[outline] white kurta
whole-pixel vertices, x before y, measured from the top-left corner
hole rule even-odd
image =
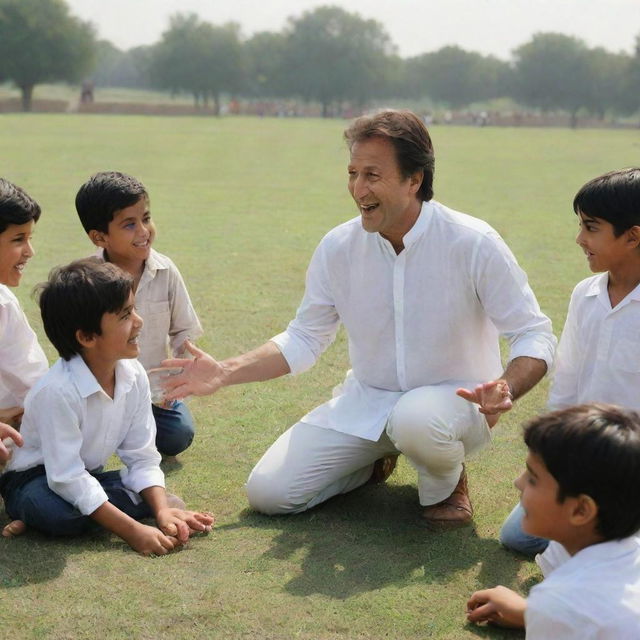
[[[487,223],[433,202],[424,202],[420,216],[403,240],[405,249],[397,256],[391,244],[379,234],[364,231],[359,216],[329,231],[316,249],[308,269],[305,294],[297,314],[285,332],[273,337],[295,375],[309,368],[334,339],[341,321],[347,330],[352,369],[331,400],[307,414],[301,421],[377,442],[396,403],[406,390],[448,382],[471,385],[496,378],[502,371],[498,336],[503,335],[511,346],[509,359],[525,356],[541,359],[551,366],[556,342],[549,320],[541,311],[525,275],[501,237]]]

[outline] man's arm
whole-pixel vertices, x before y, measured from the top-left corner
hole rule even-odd
[[[222,387],[239,384],[269,380],[290,373],[290,366],[275,343],[268,342],[257,348],[239,356],[221,361],[217,361],[212,357],[187,341],[185,345],[188,351],[193,355],[195,359],[168,359],[161,364],[165,367],[182,367],[183,373],[167,377],[165,384],[167,401],[191,395],[207,395],[212,394]]]
[[[546,361],[534,358],[522,356],[516,358],[509,363],[501,378],[478,385],[472,390],[461,388],[457,390],[456,394],[470,402],[479,404],[479,411],[485,414],[489,427],[493,427],[498,421],[500,414],[510,410],[513,405],[513,401],[525,394],[539,382],[547,371]]]

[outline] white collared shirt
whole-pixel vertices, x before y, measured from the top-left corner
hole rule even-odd
[[[525,615],[527,640],[638,640],[640,636],[640,540],[636,536],[617,541],[611,541],[589,546],[570,557],[559,543],[552,541],[547,549],[537,560],[545,575],[545,580],[531,589],[527,602],[527,609]]]
[[[168,357],[170,348],[172,355],[181,355],[180,350],[186,339],[194,341],[203,334],[202,327],[192,304],[184,282],[175,264],[166,256],[151,249],[150,255],[145,263],[145,267],[135,294],[135,306],[144,323],[139,342],[140,352],[139,359],[146,369],[158,367],[162,361]],[[104,249],[99,249],[96,256],[104,261]]]
[[[48,368],[48,363],[45,355],[15,295],[4,285],[0,285],[0,409],[24,405],[24,400],[27,393],[36,381],[45,374]]]
[[[612,309],[608,293],[608,273],[593,276],[582,281],[575,287],[570,300],[567,317],[560,340],[548,403],[549,409],[559,409],[578,404],[604,401],[640,411],[640,285],[628,294],[616,307]]]
[[[496,378],[503,371],[498,338],[502,334],[510,343],[510,360],[523,355],[541,359],[551,366],[556,342],[549,319],[541,312],[526,277],[501,237],[486,223],[432,201],[424,203],[416,223],[404,237],[404,250],[397,256],[391,244],[378,233],[367,233],[357,217],[329,231],[317,248],[308,267],[305,294],[296,316],[285,332],[272,338],[283,354],[294,375],[310,368],[334,339],[341,321],[347,330],[352,368],[342,385],[335,390],[333,399],[310,412],[301,421],[371,440],[379,440],[393,406],[404,392],[418,387],[446,382],[474,384]]]
[[[135,493],[151,486],[164,486],[164,476],[159,467],[161,457],[155,446],[156,427],[152,414],[148,379],[142,366],[135,360],[121,360],[117,362],[115,390],[113,399],[106,394],[81,357],[77,354],[68,361],[60,359],[51,368],[34,386],[27,396],[21,430],[24,446],[15,450],[6,470],[21,471],[41,464],[45,465],[49,487],[85,515],[91,514],[108,499],[99,482],[88,472],[104,465],[115,451],[126,467],[120,471],[124,486]]]

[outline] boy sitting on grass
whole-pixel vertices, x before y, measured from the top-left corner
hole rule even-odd
[[[155,425],[151,411],[148,379],[142,366],[136,359],[139,353],[138,340],[143,322],[134,309],[133,278],[114,265],[87,259],[53,270],[40,291],[39,303],[45,331],[61,357],[27,395],[22,426],[23,447],[16,451],[0,481],[0,488],[7,512],[11,517],[47,534],[75,536],[101,526],[122,538],[135,550],[145,555],[164,554],[185,543],[192,533],[210,531],[214,520],[210,515],[184,510],[182,501],[165,493],[163,472],[159,468],[160,455],[155,447]],[[103,466],[115,451],[125,466],[121,471],[102,472]],[[159,528],[142,524],[139,520],[154,516]]]
[[[15,296],[8,288],[18,286],[27,263],[34,253],[31,243],[34,226],[41,214],[40,206],[21,188],[0,177],[0,469],[10,457],[13,443],[21,447],[22,439],[17,430],[23,410],[25,396],[33,384],[47,371],[48,365],[46,357]],[[3,535],[10,537],[19,526],[11,523],[3,529]]]
[[[524,438],[529,450],[525,471],[516,481],[524,514],[522,525],[525,532],[552,540],[545,552],[536,558],[546,580],[533,587],[527,600],[503,586],[474,593],[467,604],[467,619],[473,622],[490,622],[503,626],[526,627],[526,640],[637,640],[640,636],[640,539],[634,535],[640,527],[640,502],[637,495],[640,484],[640,414],[611,405],[579,405],[534,418],[525,428]]]
[[[136,307],[146,326],[140,337],[140,361],[147,371],[158,367],[167,356],[169,345],[174,355],[182,355],[185,341],[197,339],[203,332],[178,269],[170,259],[152,249],[156,232],[149,208],[149,197],[144,185],[131,176],[117,172],[102,172],[94,175],[79,189],[75,203],[80,220],[91,241],[99,248],[99,258],[117,265],[133,277]],[[174,457],[189,447],[194,437],[194,421],[186,405],[182,402],[163,403],[154,399],[153,412],[157,429],[156,445],[161,454],[168,457]]]
[[[640,411],[640,168],[632,167],[609,172],[587,182],[575,196],[573,206],[580,227],[576,242],[584,252],[590,269],[597,274],[577,284],[572,294],[566,320],[557,351],[554,376],[549,395],[548,409],[555,410],[586,403],[605,402]],[[503,525],[500,535],[501,542],[509,548],[530,556],[543,552],[549,542],[545,539],[529,536],[521,529],[522,509],[518,504]]]

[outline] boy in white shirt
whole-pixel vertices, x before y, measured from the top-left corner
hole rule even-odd
[[[554,376],[549,395],[548,408],[553,410],[589,402],[607,402],[640,411],[640,266],[640,168],[626,168],[599,176],[586,183],[576,194],[573,205],[580,227],[576,241],[585,253],[590,269],[598,274],[584,280],[577,285],[572,293],[567,316],[557,352]],[[532,556],[545,550],[548,540],[526,535],[521,529],[522,509],[518,504],[502,526],[500,540],[507,548]]]
[[[26,393],[39,378],[46,373],[48,366],[46,357],[15,296],[8,287],[18,287],[25,266],[34,253],[31,243],[34,227],[41,214],[40,206],[21,188],[0,177],[0,467],[11,457],[12,444],[22,446],[22,439],[16,428],[22,414]],[[11,523],[3,529],[3,535],[10,536],[20,529],[19,525]]]
[[[61,357],[27,395],[22,425],[23,447],[16,451],[0,481],[0,488],[8,515],[42,532],[54,535],[77,535],[102,526],[120,537],[141,554],[165,554],[186,542],[191,534],[210,530],[214,519],[209,515],[172,507],[179,499],[168,500],[160,467],[160,455],[155,447],[155,425],[151,411],[148,379],[142,366],[136,359],[139,353],[138,339],[143,323],[134,308],[133,278],[114,265],[88,258],[54,270],[41,289],[39,302],[45,331]],[[115,451],[126,467],[119,471],[102,472],[103,466]],[[141,524],[139,520],[154,516],[159,528]]]
[[[183,354],[185,339],[197,339],[203,332],[182,278],[175,264],[167,257],[152,249],[156,231],[150,212],[149,196],[143,184],[131,176],[117,172],[99,172],[79,188],[75,203],[80,220],[91,241],[98,247],[100,259],[113,263],[132,275],[137,309],[145,324],[140,340],[140,361],[148,372],[157,367],[167,357],[169,346],[174,356]],[[180,401],[164,404],[160,401],[152,406],[157,429],[156,445],[161,454],[173,458],[189,447],[194,437],[194,421],[186,405]]]
[[[502,586],[473,593],[467,604],[467,619],[473,623],[490,622],[503,626],[526,627],[526,640],[637,640],[640,636],[640,540],[634,534],[640,527],[640,503],[637,499],[637,489],[640,484],[640,414],[611,405],[574,406],[537,417],[526,426],[524,437],[529,450],[525,472],[516,480],[524,513],[522,528],[529,534],[552,540],[544,554],[536,558],[546,579],[532,589],[527,599]]]

